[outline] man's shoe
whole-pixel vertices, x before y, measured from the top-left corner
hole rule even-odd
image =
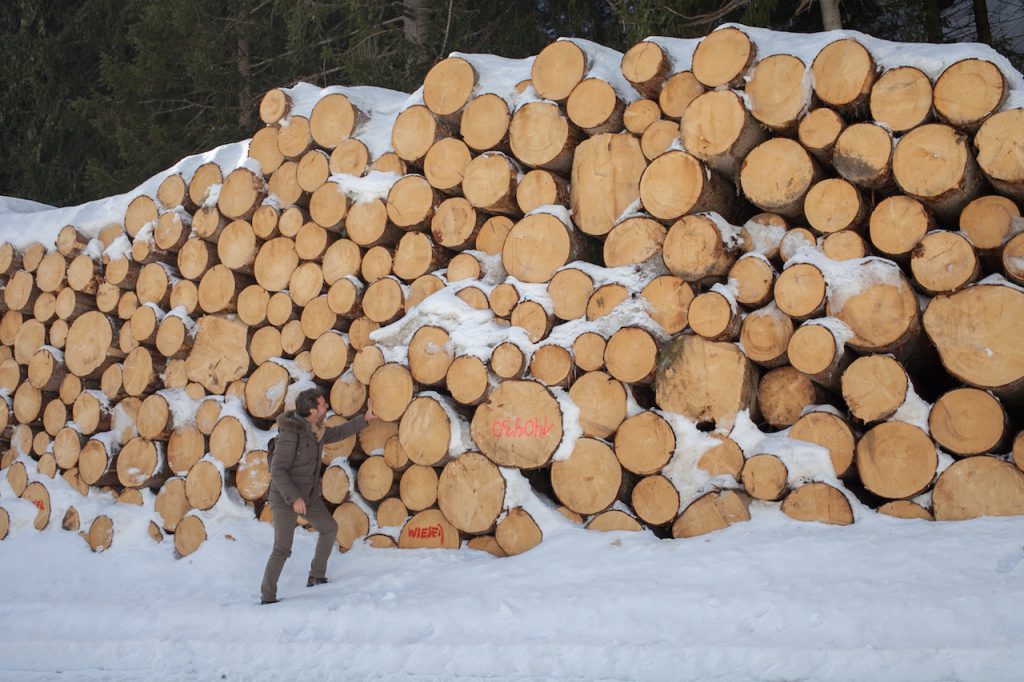
[[[316,577],[310,576],[307,581],[307,587],[312,587],[324,584],[326,584],[328,581],[326,577]]]
[[[262,597],[260,602],[262,606],[263,605],[278,603],[281,600],[276,598],[272,599],[268,599],[270,600],[263,598]]]

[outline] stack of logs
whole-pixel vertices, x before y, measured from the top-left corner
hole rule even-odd
[[[596,530],[652,529],[661,536],[690,537],[749,518],[749,500],[777,501],[793,519],[851,524],[850,494],[887,515],[932,519],[1024,513],[1024,436],[1019,430],[1024,384],[1024,236],[1022,232],[1024,108],[1004,108],[1012,81],[989,56],[959,60],[931,76],[909,65],[880,70],[867,47],[851,37],[826,42],[809,63],[791,54],[759,55],[754,32],[728,26],[697,42],[651,39],[619,56],[622,79],[603,80],[609,50],[583,41],[557,41],[541,51],[513,92],[487,92],[471,57],[450,56],[429,70],[421,94],[392,121],[390,151],[374,158],[361,135],[372,118],[340,89],[326,90],[309,112],[295,110],[288,89],[266,93],[246,164],[226,172],[213,162],[164,178],[155,196],[140,195],[93,241],[66,225],[52,247],[0,248],[4,308],[0,326],[0,417],[7,479],[15,492],[39,506],[38,528],[50,522],[46,477],[61,477],[85,496],[93,486],[140,505],[142,488],[157,490],[152,537],[173,533],[177,552],[186,556],[206,539],[203,516],[230,487],[265,520],[269,434],[299,380],[323,387],[338,424],[362,411],[369,396],[382,420],[324,453],[323,489],[345,549],[364,536],[375,546],[480,548],[498,555],[522,553],[542,540],[540,525],[527,510],[506,501],[515,468],[572,521]],[[730,432],[744,412],[763,430],[825,447],[836,477],[807,482],[787,470],[784,453],[745,451]],[[687,444],[677,416],[697,425],[702,444],[691,471],[668,465]],[[345,188],[370,173],[390,173],[386,193],[353,199]],[[501,339],[483,351],[459,332],[469,315]],[[452,294],[450,315],[416,316],[416,306],[442,289]],[[86,534],[95,549],[110,545],[110,518],[97,517]],[[63,527],[78,530],[77,511],[69,508]]]

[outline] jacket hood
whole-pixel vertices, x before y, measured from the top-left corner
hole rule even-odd
[[[308,421],[300,417],[294,410],[283,412],[277,419],[277,425],[280,432],[285,430],[299,432],[308,430]]]

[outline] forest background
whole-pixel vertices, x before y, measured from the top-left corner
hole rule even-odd
[[[534,55],[559,36],[581,37],[623,51],[646,36],[700,37],[726,21],[793,32],[820,31],[838,18],[843,27],[897,42],[988,42],[1024,71],[1024,3],[1015,0],[571,0],[175,0],[6,0],[0,12],[0,194],[64,206],[125,192],[184,157],[251,136],[259,126],[258,101],[268,89],[304,81],[319,85],[372,85],[408,92],[417,89],[430,66],[454,51],[519,58]]]

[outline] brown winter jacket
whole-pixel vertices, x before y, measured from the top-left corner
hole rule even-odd
[[[270,467],[271,481],[268,499],[271,505],[282,505],[291,507],[296,499],[302,499],[307,505],[322,495],[320,471],[323,445],[343,440],[361,431],[368,424],[362,415],[342,425],[327,428],[321,441],[317,441],[307,420],[298,415],[293,409],[282,414],[277,419],[278,431]]]

